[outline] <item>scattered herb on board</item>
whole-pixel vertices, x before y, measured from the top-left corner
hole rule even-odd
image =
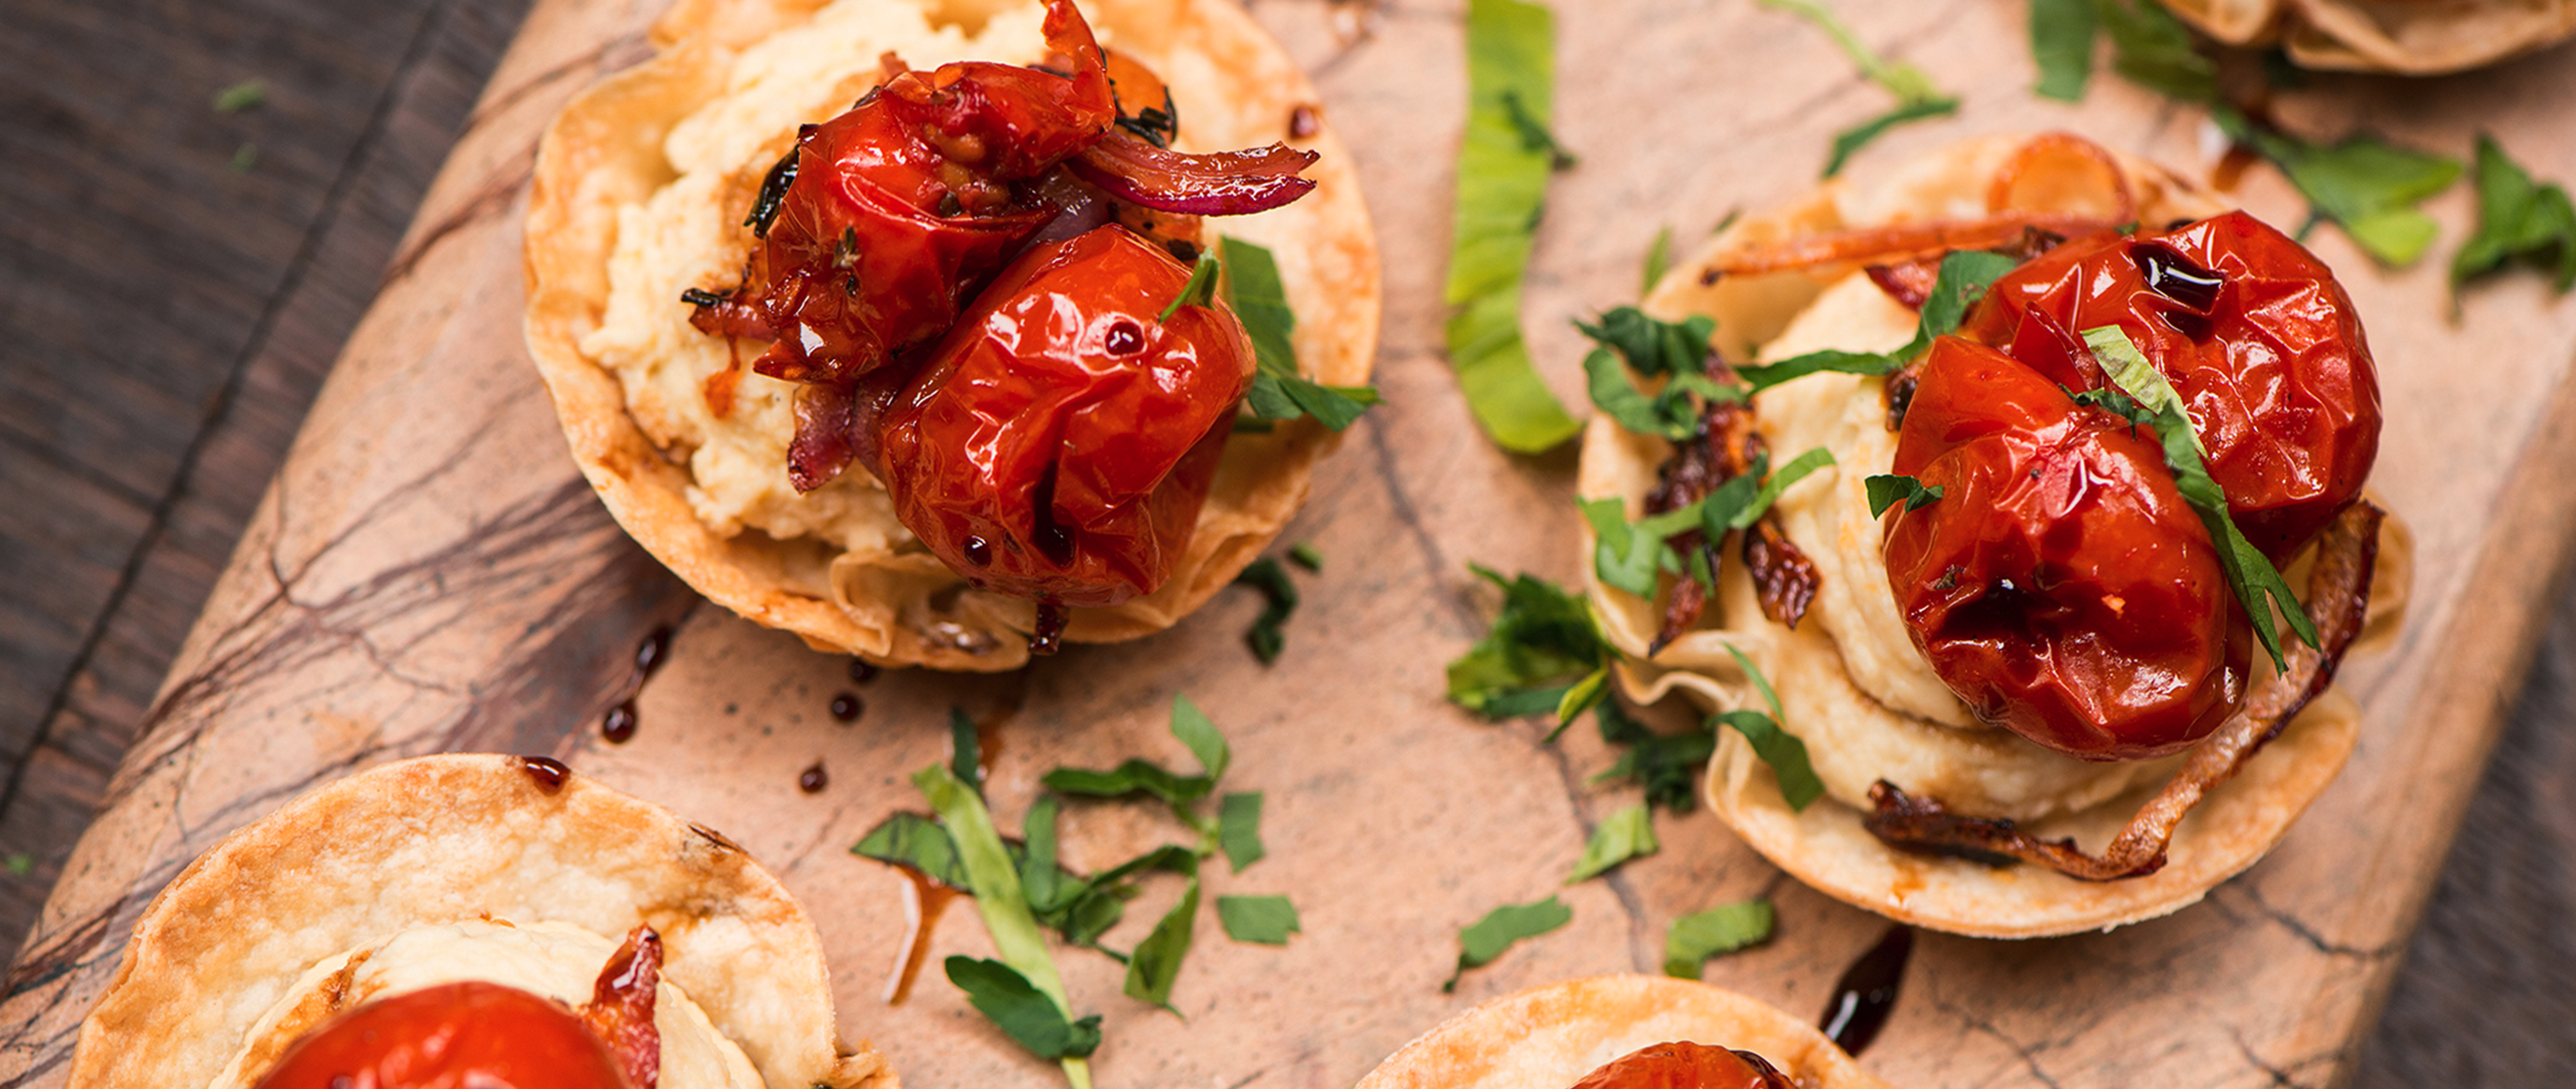
[[[18,852],[7,855],[4,859],[0,859],[0,868],[5,868],[9,875],[19,877],[27,876],[33,871],[35,861],[32,855],[24,852]]]
[[[1671,267],[1672,228],[1668,225],[1659,229],[1647,252],[1642,265],[1640,295],[1650,294]]]
[[[2091,73],[2093,48],[2098,31],[2107,31],[2112,44],[2114,69],[2133,82],[2176,99],[2191,102],[2211,102],[2217,98],[2217,63],[2199,50],[2190,30],[2175,16],[2154,0],[2029,0],[2029,43],[2041,77],[2033,90],[2040,96],[2074,103],[2083,99]]]
[[[1623,502],[1615,498],[1578,500],[1578,507],[1595,533],[1594,570],[1600,582],[1649,600],[1657,590],[1657,572],[1685,574],[1684,557],[1666,542],[1671,536],[1697,527],[1712,539],[1749,527],[1771,508],[1786,489],[1817,470],[1835,463],[1831,452],[1822,446],[1808,449],[1774,472],[1765,452],[1757,452],[1747,472],[1732,479],[1691,504],[1633,522],[1626,521]],[[1687,571],[1707,585],[1714,579],[1702,562]]]
[[[1597,693],[1603,685],[1612,650],[1599,634],[1584,600],[1547,581],[1525,574],[1509,580],[1487,568],[1470,565],[1476,575],[1503,590],[1504,603],[1487,635],[1446,667],[1448,699],[1493,720],[1556,710],[1561,720],[1573,717],[1566,709],[1568,698],[1587,685]]]
[[[1452,993],[1465,971],[1490,963],[1518,942],[1554,931],[1572,920],[1572,911],[1552,895],[1543,901],[1495,908],[1476,923],[1459,931],[1461,949],[1452,976],[1442,984],[1442,993]]]
[[[1220,239],[1224,263],[1223,292],[1255,349],[1256,373],[1244,404],[1254,417],[1265,420],[1287,420],[1310,415],[1332,431],[1342,431],[1381,399],[1373,386],[1329,387],[1305,378],[1298,367],[1292,336],[1296,324],[1274,256],[1268,249],[1231,236]]]
[[[2359,132],[2331,145],[2303,141],[2254,122],[2224,102],[2212,106],[2212,119],[2231,140],[2250,148],[2280,168],[2312,207],[2313,215],[2334,221],[2352,241],[2375,259],[2396,268],[2414,263],[2429,247],[2438,232],[2436,221],[2415,206],[2448,188],[2463,171],[2460,162],[2443,156],[2394,146]]]
[[[970,889],[1000,960],[951,957],[945,964],[951,980],[967,992],[971,1002],[1026,1048],[1060,1063],[1073,1089],[1090,1089],[1087,1055],[1099,1044],[1098,1015],[1075,1019],[1062,982],[1022,889],[1020,879],[979,795],[954,777],[944,765],[933,764],[912,777],[956,845]],[[1045,1011],[1027,999],[1026,990],[1046,1000]]]
[[[1743,735],[1758,757],[1772,768],[1785,802],[1795,811],[1800,811],[1824,794],[1824,787],[1813,770],[1803,741],[1782,726],[1785,715],[1776,691],[1756,664],[1730,642],[1725,647],[1769,709],[1769,715],[1750,710],[1730,710],[1712,716],[1711,725],[1723,724]]]
[[[1324,556],[1320,549],[1310,541],[1299,541],[1290,547],[1289,556],[1292,562],[1312,573],[1321,573],[1324,565]]]
[[[1287,896],[1267,895],[1263,896],[1218,896],[1216,904],[1220,922],[1229,938],[1241,942],[1271,945],[1287,945],[1290,935],[1302,932],[1299,917]]]
[[[960,708],[952,706],[950,716],[951,751],[950,764],[952,775],[980,793],[983,785],[979,731],[976,723]]]
[[[1941,93],[1924,72],[1909,63],[1888,63],[1866,47],[1824,4],[1810,0],[1758,0],[1763,7],[1800,17],[1827,34],[1861,71],[1862,75],[1896,96],[1899,103],[1890,110],[1837,134],[1823,176],[1836,176],[1851,155],[1896,125],[1956,113],[1960,100]]]
[[[2449,275],[2456,313],[2458,289],[2468,280],[2500,269],[2510,260],[2521,259],[2540,266],[2555,265],[2554,287],[2562,295],[2576,285],[2576,207],[2571,207],[2569,193],[2559,184],[2537,184],[2525,169],[2511,160],[2491,136],[2480,134],[2474,161],[2474,183],[2478,200],[2478,226],[2454,256]]]
[[[255,167],[259,156],[255,143],[245,142],[238,146],[228,162],[228,169],[234,174],[246,174]]]
[[[1469,0],[1466,29],[1469,88],[1468,113],[1459,155],[1451,253],[1443,298],[1456,309],[1445,329],[1448,354],[1472,413],[1489,436],[1506,450],[1529,454],[1550,449],[1573,437],[1581,427],[1543,382],[1530,359],[1519,326],[1523,276],[1554,163],[1554,138],[1534,147],[1526,129],[1548,130],[1553,101],[1553,13],[1542,5],[1515,0]]]
[[[1259,660],[1266,665],[1275,662],[1284,649],[1284,625],[1293,615],[1300,602],[1298,591],[1285,569],[1276,559],[1264,557],[1246,566],[1236,577],[1235,583],[1251,586],[1262,594],[1266,604],[1245,635],[1245,642]]]
[[[1775,927],[1775,909],[1768,900],[1757,898],[1723,905],[1709,910],[1675,918],[1666,936],[1664,973],[1670,977],[1700,980],[1704,961],[1714,956],[1734,952],[1768,940]]]
[[[2245,538],[2232,519],[2224,492],[2207,472],[2200,440],[2181,398],[2118,325],[2081,331],[2107,379],[2132,403],[2119,406],[2117,399],[2097,396],[2094,401],[2137,422],[2153,425],[2179,492],[2205,525],[2229,584],[2276,668],[2287,671],[2272,612],[2276,607],[2303,644],[2317,646],[2318,635],[2310,617],[2275,566]]]
[[[1220,848],[1226,856],[1233,871],[1238,873],[1266,856],[1266,847],[1260,835],[1260,826],[1264,805],[1264,795],[1260,792],[1227,793],[1220,800],[1217,836]]]
[[[1595,827],[1580,859],[1565,881],[1567,885],[1578,884],[1629,860],[1654,855],[1661,848],[1652,827],[1651,809],[1645,804],[1636,804],[1615,812]]]
[[[2028,0],[2028,34],[2030,49],[2040,76],[2033,90],[2038,96],[2068,102],[2081,102],[2092,73],[2092,59],[2098,19],[2093,0]]]
[[[264,80],[250,79],[230,85],[219,90],[212,99],[212,108],[219,113],[234,114],[260,107],[266,103]]]
[[[2013,257],[1982,251],[1955,251],[1943,257],[1932,288],[1919,312],[1917,332],[1907,345],[1887,354],[1825,350],[1793,357],[1768,365],[1739,367],[1738,372],[1754,391],[1824,371],[1870,375],[1893,374],[1929,348],[1936,338],[1956,332],[1969,309],[1996,280],[2019,265]]]
[[[1880,517],[1892,506],[1902,502],[1904,511],[1910,512],[1943,498],[1942,486],[1925,486],[1915,477],[1897,474],[1880,474],[1865,478],[1864,486],[1868,504],[1873,518]]]
[[[1615,701],[1603,701],[1594,710],[1602,741],[1625,750],[1611,767],[1593,778],[1594,784],[1628,779],[1641,785],[1648,808],[1659,806],[1675,812],[1687,812],[1695,805],[1698,769],[1712,757],[1717,739],[1706,724],[1681,733],[1665,734],[1655,732],[1622,710]]]

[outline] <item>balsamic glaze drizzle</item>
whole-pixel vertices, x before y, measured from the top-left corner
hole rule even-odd
[[[1874,1040],[1892,1012],[1913,944],[1913,931],[1908,926],[1893,925],[1877,943],[1848,967],[1835,985],[1834,995],[1819,1024],[1823,1032],[1847,1053],[1857,1056]]]

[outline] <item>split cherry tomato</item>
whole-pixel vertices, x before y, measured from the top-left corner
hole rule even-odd
[[[2249,540],[2279,564],[2305,545],[2359,492],[2375,460],[2381,421],[2376,372],[2352,302],[2323,264],[2292,239],[2239,211],[2165,231],[2126,236],[2104,232],[2069,241],[1998,280],[1964,325],[1963,334],[2000,349],[2058,384],[2084,391],[2105,384],[2079,334],[2085,329],[2117,324],[2177,390],[2194,418],[2212,478],[2227,492],[2234,519]]]
[[[1765,1060],[1753,1053],[1690,1042],[1675,1042],[1649,1046],[1596,1069],[1570,1089],[1792,1089],[1792,1083]]]
[[[1942,490],[1940,498],[1914,511],[1898,509],[1884,545],[1890,585],[1913,640],[1948,686],[1980,717],[2058,751],[2093,760],[2137,759],[2177,751],[2215,730],[2243,700],[2253,639],[2204,526],[2180,496],[2154,433],[2107,411],[2079,404],[2045,373],[1983,345],[1945,336],[1927,354],[1901,430],[1893,471]]]
[[[261,1089],[632,1089],[609,1050],[576,1014],[557,1003],[523,990],[486,982],[463,982],[430,987],[369,1003],[339,1016],[299,1042],[256,1085]]]
[[[935,555],[978,587],[1058,605],[1107,606],[1156,590],[1166,581],[1187,545],[1255,362],[1247,337],[1231,314],[1212,306],[1183,306],[1166,321],[1157,318],[1190,278],[1190,268],[1121,227],[1108,226],[1027,251],[979,298],[912,381],[876,418],[876,460],[898,516]]]

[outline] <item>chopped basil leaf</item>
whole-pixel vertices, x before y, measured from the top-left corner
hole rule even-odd
[[[213,109],[220,113],[233,114],[259,107],[265,103],[265,86],[262,80],[250,79],[223,88],[217,92],[212,101]]]
[[[1661,554],[1667,551],[1663,537],[1642,530],[1625,519],[1622,502],[1615,497],[1580,502],[1581,513],[1595,531],[1594,568],[1596,577],[1604,584],[1641,598],[1652,598],[1657,588]]]
[[[1794,357],[1771,365],[1739,367],[1739,373],[1752,389],[1759,390],[1807,375],[1827,371],[1868,375],[1893,374],[1928,349],[1936,338],[1955,333],[1969,310],[1996,280],[2019,265],[2012,257],[1991,252],[1962,250],[1946,254],[1938,269],[1934,284],[1921,309],[1916,333],[1906,346],[1885,354],[1825,350]]]
[[[1069,1001],[1011,861],[980,797],[942,765],[933,764],[912,776],[953,839],[969,880],[969,887],[1002,964],[1050,1003],[1059,1018],[1078,1028],[1087,1022],[1096,1030],[1097,1020],[1072,1021]],[[1050,1057],[1059,1058],[1074,1089],[1089,1089],[1088,1065],[1069,1045]],[[1025,1019],[1025,1002],[1014,1000],[1004,1006],[1016,1018]],[[1070,1044],[1080,1044],[1079,1033],[1068,1039]],[[982,979],[988,985],[995,983],[989,972]],[[1020,1039],[1010,1023],[1003,1028]]]
[[[2217,99],[2217,65],[2198,50],[2189,29],[2160,3],[2149,0],[2094,0],[2094,9],[2112,41],[2114,69],[2133,82],[2176,99],[2194,102],[2208,102]]]
[[[1221,924],[1229,938],[1239,942],[1283,946],[1288,944],[1290,935],[1302,932],[1298,913],[1286,895],[1266,895],[1262,896],[1218,896],[1215,903]]]
[[[851,850],[862,857],[908,867],[943,885],[961,889],[967,888],[970,882],[953,840],[946,830],[924,815],[908,812],[897,812],[866,834]]]
[[[1246,566],[1235,578],[1234,583],[1253,587],[1264,596],[1265,606],[1245,635],[1246,644],[1264,665],[1275,662],[1284,649],[1284,624],[1292,616],[1300,601],[1298,591],[1282,565],[1277,560],[1264,557]]]
[[[1573,885],[1598,875],[1628,860],[1652,855],[1658,852],[1660,846],[1652,827],[1651,811],[1647,805],[1639,804],[1620,810],[1596,826],[1579,861],[1564,883]]]
[[[1640,295],[1650,294],[1671,267],[1672,228],[1668,225],[1659,230],[1646,255],[1642,266]]]
[[[1749,527],[1773,506],[1786,489],[1821,468],[1835,464],[1835,459],[1827,448],[1820,446],[1805,451],[1768,475],[1757,492],[1746,503],[1730,512],[1721,512],[1717,504],[1711,502],[1703,511],[1704,528],[1722,524],[1726,529],[1741,530]],[[1763,458],[1756,457],[1756,471],[1737,479],[1748,479],[1761,474]],[[1721,523],[1720,513],[1726,514]]]
[[[1568,687],[1553,709],[1560,723],[1544,741],[1552,742],[1585,710],[1602,701],[1607,696],[1609,674],[1606,665]]]
[[[256,145],[251,142],[245,142],[239,145],[227,164],[229,170],[236,174],[247,174],[257,163],[259,155]]]
[[[1367,409],[1381,401],[1374,387],[1327,387],[1301,376],[1293,348],[1294,313],[1287,301],[1274,256],[1264,247],[1228,236],[1220,239],[1224,265],[1224,294],[1255,348],[1256,375],[1245,402],[1255,416],[1278,421],[1309,414],[1333,431],[1343,431]]]
[[[961,956],[949,956],[943,964],[948,978],[967,994],[969,1002],[1021,1046],[1046,1059],[1089,1056],[1101,1042],[1099,1014],[1072,1021],[1020,972],[1004,962]]]
[[[1266,848],[1260,836],[1260,825],[1265,797],[1260,791],[1224,794],[1220,801],[1217,838],[1233,872],[1240,872],[1266,856]]]
[[[1749,710],[1731,710],[1712,716],[1711,723],[1723,723],[1745,737],[1757,756],[1772,768],[1784,799],[1793,811],[1801,811],[1823,794],[1824,787],[1814,773],[1802,740],[1784,730],[1772,716]]]
[[[1548,155],[1551,169],[1559,171],[1570,169],[1580,161],[1559,143],[1544,123],[1531,114],[1516,90],[1505,90],[1501,101],[1509,121],[1521,137],[1525,148],[1532,151],[1542,151]]]
[[[950,765],[952,776],[981,793],[983,782],[980,748],[980,736],[976,723],[960,708],[952,706],[950,723],[951,741],[951,756]]]
[[[1551,121],[1553,81],[1553,15],[1547,7],[1521,0],[1469,0],[1466,26],[1469,104],[1458,164],[1451,253],[1443,299],[1458,309],[1446,326],[1447,350],[1470,408],[1482,428],[1503,448],[1524,454],[1548,450],[1573,437],[1581,428],[1536,373],[1519,329],[1522,280],[1554,161],[1545,148],[1531,148],[1515,118],[1543,128]]]
[[[1731,643],[1725,643],[1725,648],[1765,702],[1775,720],[1785,718],[1781,703],[1775,690],[1761,670],[1742,652]]]
[[[1690,438],[1698,428],[1698,408],[1677,388],[1667,388],[1665,396],[1648,397],[1635,386],[1609,350],[1597,348],[1589,352],[1583,361],[1589,397],[1596,408],[1629,431],[1661,437],[1675,442]]]
[[[1548,582],[1525,574],[1508,581],[1494,571],[1477,566],[1472,571],[1505,591],[1504,606],[1485,637],[1447,666],[1447,696],[1455,703],[1493,719],[1531,713],[1555,707],[1563,694],[1562,687],[1602,667],[1612,653],[1595,626],[1585,601]]]
[[[2272,614],[2276,607],[2303,644],[2318,646],[2318,635],[2310,617],[2276,567],[2244,537],[2232,519],[2225,494],[2206,469],[2201,441],[2180,397],[2118,325],[2084,330],[2081,334],[2110,380],[2143,408],[2156,413],[2153,423],[2179,492],[2204,522],[2230,587],[2278,670],[2287,671]]]
[[[2318,214],[2334,220],[2355,243],[2382,263],[2402,267],[2416,261],[2431,244],[2438,228],[2434,220],[2414,206],[2449,187],[2462,171],[2461,164],[2447,157],[2396,147],[2366,134],[2354,134],[2331,146],[2309,143],[2256,124],[2223,103],[2212,106],[2212,118],[2230,138],[2253,149],[2280,168]]]
[[[1201,892],[1196,855],[1182,851],[1186,864],[1181,871],[1188,878],[1182,898],[1159,920],[1148,935],[1131,953],[1123,989],[1126,995],[1169,1010],[1173,985],[1191,944]]]
[[[1602,347],[1616,350],[1631,369],[1644,376],[1702,373],[1704,362],[1712,351],[1710,343],[1716,327],[1713,319],[1695,314],[1679,322],[1664,322],[1632,306],[1620,306],[1600,314],[1599,324],[1574,323],[1579,330]]]
[[[1905,511],[1911,512],[1938,500],[1943,496],[1943,488],[1939,486],[1924,486],[1916,477],[1894,474],[1881,474],[1865,478],[1864,485],[1870,510],[1874,518],[1882,516],[1889,507],[1902,501]]]
[[[1839,171],[1849,155],[1895,125],[1914,120],[1956,112],[1958,99],[1943,95],[1920,69],[1905,63],[1889,64],[1865,47],[1824,5],[1806,0],[1759,0],[1762,6],[1803,18],[1827,34],[1865,76],[1896,96],[1900,102],[1894,110],[1837,135],[1824,176],[1831,177]]]
[[[2525,169],[2508,158],[2491,136],[2480,134],[2475,161],[2474,177],[2478,200],[2478,227],[2455,254],[2449,274],[2455,297],[2462,282],[2500,268],[2510,259],[2523,258],[2546,266],[2546,257],[2555,256],[2555,289],[2562,294],[2576,286],[2576,211],[2566,190],[2558,184],[2537,185]]]
[[[1230,746],[1213,723],[1185,694],[1175,693],[1169,723],[1171,733],[1184,744],[1201,764],[1206,777],[1212,781],[1221,779],[1230,765],[1231,755]]]
[[[1527,904],[1507,905],[1494,909],[1476,923],[1460,931],[1461,950],[1454,973],[1442,986],[1443,993],[1452,993],[1464,971],[1490,963],[1519,941],[1539,936],[1562,927],[1572,919],[1572,911],[1552,895],[1545,900]]]
[[[1711,957],[1734,952],[1768,940],[1774,931],[1775,911],[1769,900],[1757,898],[1728,904],[1675,919],[1666,933],[1664,974],[1671,977],[1696,980],[1702,977],[1702,964]]]
[[[1905,123],[1955,114],[1961,101],[1953,96],[1904,102],[1881,114],[1837,133],[1821,176],[1830,178],[1837,175],[1853,154],[1892,128]]]
[[[1623,712],[1613,700],[1600,703],[1594,714],[1603,742],[1627,748],[1612,766],[1592,779],[1596,783],[1630,779],[1642,785],[1647,805],[1685,813],[1694,807],[1696,796],[1697,769],[1713,755],[1716,737],[1704,727],[1680,734],[1658,734]]]
[[[1167,322],[1184,306],[1206,306],[1212,304],[1216,297],[1221,264],[1213,252],[1202,252],[1188,279],[1173,299],[1160,313],[1157,320]]]
[[[1143,759],[1131,758],[1112,770],[1059,768],[1047,773],[1041,780],[1046,787],[1070,795],[1101,798],[1122,798],[1141,793],[1151,795],[1175,806],[1183,805],[1205,797],[1213,787],[1213,780],[1203,776],[1182,776]]]
[[[1034,914],[1045,923],[1049,914],[1067,908],[1089,883],[1074,878],[1057,865],[1058,849],[1057,820],[1062,804],[1052,796],[1040,796],[1023,820],[1024,847],[1019,869],[1023,892]]]
[[[2040,76],[2034,91],[2038,96],[2068,102],[2081,102],[2090,77],[2097,16],[2092,0],[2028,0],[2029,42]]]
[[[1321,573],[1324,563],[1323,552],[1310,541],[1299,541],[1292,545],[1288,553],[1291,560],[1312,573]]]

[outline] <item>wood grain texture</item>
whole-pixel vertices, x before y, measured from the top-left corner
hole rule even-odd
[[[1583,784],[1610,756],[1580,731],[1546,749],[1532,726],[1477,727],[1438,701],[1437,668],[1482,626],[1464,561],[1570,574],[1567,463],[1505,459],[1471,431],[1437,350],[1447,162],[1459,101],[1454,8],[1391,8],[1373,39],[1339,55],[1324,5],[1280,1],[1259,8],[1311,65],[1362,169],[1386,237],[1390,319],[1379,379],[1393,401],[1358,428],[1289,536],[1316,539],[1329,556],[1277,670],[1253,666],[1234,641],[1255,605],[1237,594],[1153,641],[1069,654],[1017,680],[904,676],[877,682],[857,728],[828,721],[841,663],[702,608],[627,544],[576,481],[516,341],[515,201],[536,129],[571,90],[638,53],[639,4],[549,3],[532,14],[229,569],[14,974],[0,1016],[0,1084],[47,1084],[141,902],[187,858],[303,785],[396,754],[457,746],[545,751],[729,832],[778,870],[816,912],[835,957],[845,1032],[873,1037],[917,1083],[1049,1083],[935,982],[893,1010],[875,1000],[897,935],[897,880],[842,850],[888,810],[917,805],[901,775],[943,755],[945,706],[1020,702],[993,792],[1012,825],[1049,766],[1182,755],[1161,731],[1159,706],[1186,688],[1236,737],[1234,788],[1269,790],[1272,858],[1214,891],[1296,891],[1309,931],[1285,952],[1204,940],[1181,979],[1185,1024],[1117,998],[1114,965],[1068,954],[1069,985],[1112,1022],[1103,1083],[1341,1084],[1461,1003],[1571,973],[1655,966],[1663,921],[1706,904],[1769,890],[1782,906],[1782,940],[1712,967],[1711,978],[1799,1011],[1876,932],[1875,920],[1783,882],[1703,814],[1666,822],[1663,856],[1566,893],[1578,922],[1439,995],[1455,928],[1494,904],[1550,892],[1593,821],[1628,800]],[[2401,652],[2351,673],[2373,714],[2355,765],[2277,856],[2183,916],[2107,935],[2015,944],[1927,938],[1898,1017],[1868,1063],[1896,1084],[2320,1084],[2347,1068],[2463,808],[2566,551],[2570,511],[2541,484],[2555,477],[2576,314],[2524,278],[2477,293],[2462,326],[2443,323],[2433,274],[2373,271],[2329,230],[2318,241],[2369,313],[2393,404],[2383,487],[2426,538],[2415,621]],[[1587,164],[1560,179],[1531,284],[1532,344],[1563,392],[1576,390],[1574,338],[1557,320],[1628,298],[1638,257],[1664,218],[1689,231],[1798,192],[1822,136],[1879,105],[1803,27],[1743,7],[1658,12],[1638,3],[1565,26],[1563,133]],[[2188,167],[2197,161],[2192,122],[2107,79],[2081,113],[2027,100],[2027,71],[1981,59],[2018,32],[2018,4],[1849,4],[1853,21],[1969,94],[1964,121],[1906,131],[1869,155],[1890,158],[1963,132],[2065,124]],[[2575,87],[2565,50],[2478,77],[2422,85],[2324,80],[2300,99],[2322,124],[2358,114],[2418,144],[2461,150],[2473,116],[2547,176],[2576,177],[2576,150],[2533,135]],[[643,736],[610,749],[588,730],[645,630],[685,615],[672,666],[645,691]],[[1143,812],[1084,806],[1071,817],[1070,862],[1092,867],[1172,831]],[[1639,124],[1675,83],[1713,104],[1693,126]],[[2244,196],[2275,220],[2290,208],[2276,180],[2258,175]],[[936,951],[982,952],[980,930],[952,918]],[[796,794],[795,772],[820,757],[835,775],[824,795]],[[2456,239],[2467,208],[2457,192],[2435,207]]]

